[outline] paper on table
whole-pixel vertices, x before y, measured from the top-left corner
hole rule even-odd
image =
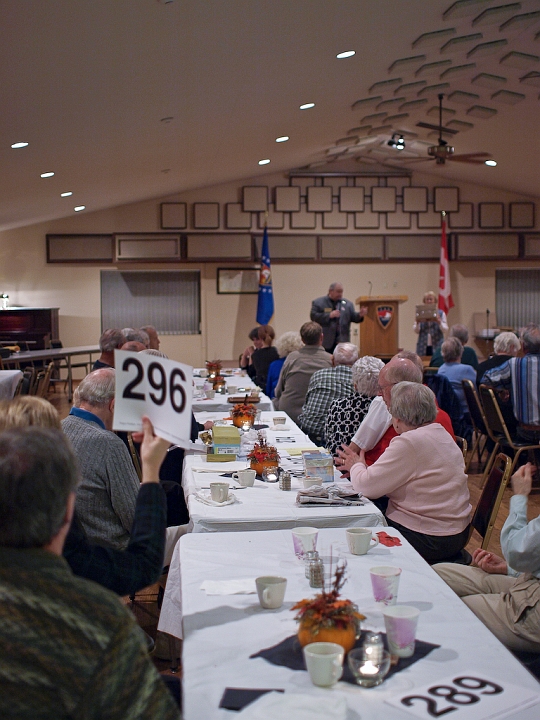
[[[250,468],[249,467],[248,461],[232,461],[222,465],[219,463],[213,463],[192,465],[191,470],[196,473],[210,473],[219,474],[224,471],[228,473]]]
[[[207,595],[222,595],[245,594],[256,594],[256,589],[255,578],[237,578],[239,579],[219,580],[215,581],[207,580],[201,584],[200,589],[205,591]]]
[[[307,447],[296,447],[292,448],[284,448],[289,455],[294,456],[300,456],[303,451],[310,451],[312,452],[319,451],[323,452],[325,449],[318,447],[319,448]]]
[[[344,697],[337,697],[333,694],[329,697],[324,697],[319,694],[311,695],[296,693],[284,693],[271,692],[264,695],[238,713],[237,717],[247,720],[267,720],[274,717],[293,718],[297,720],[345,720],[347,713],[347,705]]]

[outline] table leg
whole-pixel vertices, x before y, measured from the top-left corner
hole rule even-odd
[[[71,403],[73,397],[72,376],[71,357],[68,355],[66,358],[67,371],[68,375],[68,399]]]

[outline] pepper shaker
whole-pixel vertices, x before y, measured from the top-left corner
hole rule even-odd
[[[283,471],[279,479],[279,486],[280,490],[286,491],[290,491],[292,486],[291,483],[291,474],[287,471]]]
[[[316,558],[311,561],[310,566],[310,587],[317,588],[323,587],[324,583],[324,565],[322,559]]]

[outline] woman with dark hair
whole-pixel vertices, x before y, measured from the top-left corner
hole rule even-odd
[[[269,325],[263,325],[258,328],[258,338],[262,345],[255,350],[251,356],[251,365],[253,369],[253,375],[248,369],[248,374],[253,378],[255,382],[264,392],[266,388],[267,377],[270,364],[279,358],[279,354],[277,350],[273,345],[273,341],[275,337],[274,329]]]
[[[248,336],[252,342],[244,351],[240,359],[240,368],[248,373],[248,375],[253,378],[255,374],[255,371],[252,364],[252,356],[255,351],[262,348],[264,344],[262,340],[259,337],[259,326],[250,331]]]

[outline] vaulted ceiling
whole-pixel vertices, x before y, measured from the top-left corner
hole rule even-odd
[[[301,168],[336,168],[343,160],[366,172],[374,162],[431,172],[448,181],[467,181],[540,198],[540,0],[459,0],[57,0],[4,0],[1,4],[0,84],[2,101],[0,127],[0,229],[68,216],[81,204],[87,212],[228,181]],[[444,93],[443,124],[457,133],[443,136],[459,154],[486,152],[498,162],[497,167],[428,160],[427,147],[437,143],[437,133],[416,123],[438,124],[437,95]],[[403,134],[407,147],[400,153],[386,144],[395,131]],[[338,60],[335,55],[351,49],[356,55]],[[11,149],[16,142],[28,142],[27,148]],[[316,103],[312,109],[299,110],[303,103]]]

